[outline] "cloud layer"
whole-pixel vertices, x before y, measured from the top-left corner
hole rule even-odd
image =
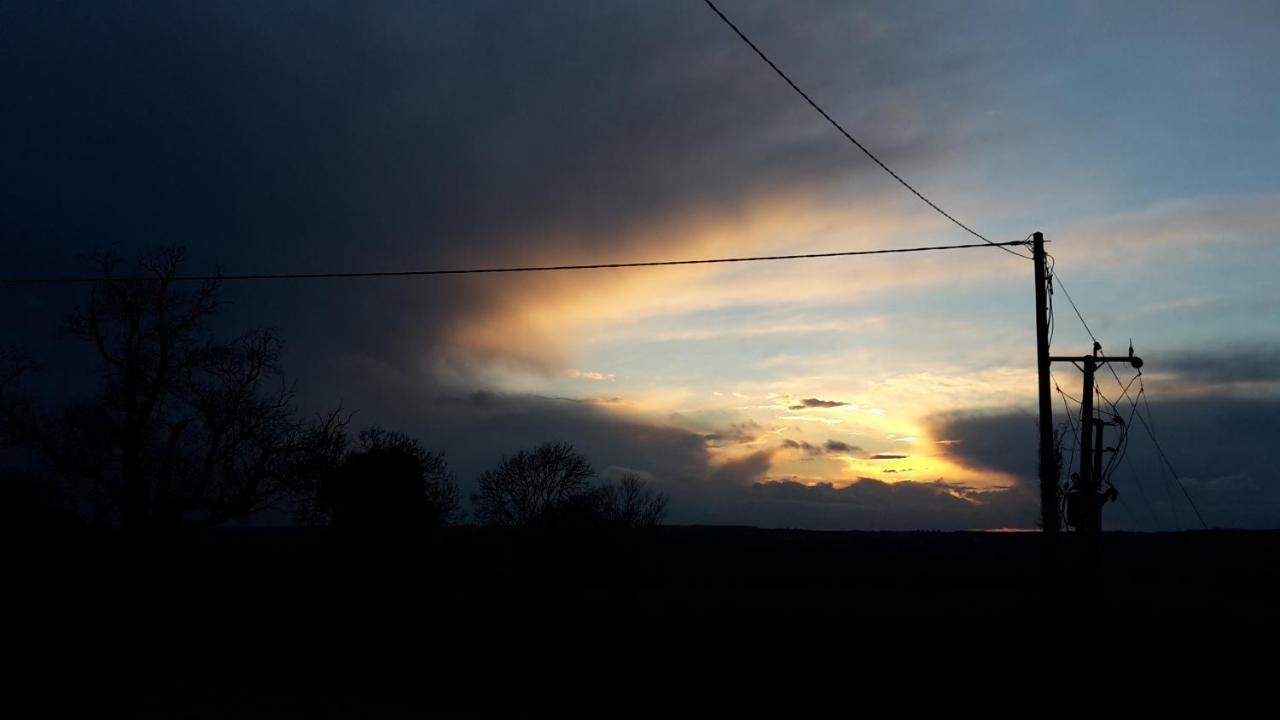
[[[0,236],[12,274],[78,275],[89,250],[188,244],[192,271],[246,272],[408,269],[644,260],[917,245],[964,235],[893,183],[829,127],[700,4],[582,2],[427,4],[406,1],[371,4],[33,4],[4,10],[0,82],[11,101],[0,115]],[[304,410],[359,407],[360,420],[405,430],[448,452],[464,482],[504,453],[552,439],[577,443],[599,467],[640,470],[673,495],[674,520],[816,527],[1024,527],[1034,520],[1026,489],[1034,462],[1028,280],[1024,262],[987,249],[861,263],[679,268],[669,271],[228,286],[220,328],[230,334],[254,325],[280,326]],[[735,4],[726,8],[794,77],[895,169],[993,238],[1016,240],[1035,228],[1048,232],[1062,278],[1109,347],[1139,335],[1166,444],[1186,454],[1187,488],[1221,524],[1280,524],[1268,468],[1280,331],[1272,271],[1278,246],[1273,122],[1280,109],[1274,45],[1275,8],[1241,4],[1217,11],[1159,5],[1025,7],[874,3]],[[61,392],[93,378],[84,355],[59,343],[55,328],[77,296],[8,287],[0,340],[34,347],[50,364],[48,386]],[[1152,479],[1145,503],[1136,484],[1121,491],[1138,527],[1164,527],[1187,508]],[[1059,297],[1054,348],[1088,347]],[[1151,465],[1135,442],[1131,464]]]

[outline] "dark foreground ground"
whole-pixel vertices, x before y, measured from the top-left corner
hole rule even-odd
[[[31,533],[10,539],[7,635],[14,697],[38,710],[29,717],[61,717],[65,710],[149,717],[391,717],[436,715],[584,714],[606,716],[688,710],[695,691],[706,714],[718,716],[782,692],[793,715],[801,699],[819,691],[873,693],[905,678],[954,679],[961,675],[983,683],[1027,673],[1032,684],[1057,685],[1054,673],[1087,667],[1101,686],[1111,676],[1144,672],[1138,657],[1180,665],[1202,684],[1207,670],[1233,658],[1260,657],[1256,668],[1271,668],[1280,592],[1280,532],[1214,532],[1106,535],[1098,572],[1085,574],[1073,560],[1077,549],[1064,544],[1056,571],[1045,573],[1038,534],[813,532],[720,527],[667,527],[652,533],[518,534],[453,528],[436,536],[353,541],[318,531],[276,530],[227,531],[202,538],[137,546],[112,533]]]

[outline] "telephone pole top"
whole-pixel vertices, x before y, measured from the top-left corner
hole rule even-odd
[[[1097,538],[1102,529],[1101,506],[1115,497],[1114,492],[1100,493],[1103,422],[1094,417],[1095,370],[1107,363],[1127,363],[1137,370],[1143,366],[1143,360],[1133,354],[1132,347],[1128,356],[1100,356],[1101,345],[1095,342],[1091,353],[1077,356],[1056,356],[1050,354],[1048,301],[1052,291],[1052,279],[1047,267],[1043,233],[1035,232],[1032,237],[1035,284],[1039,418],[1039,472],[1041,503],[1041,525],[1045,538],[1045,558],[1049,564],[1055,561],[1056,538],[1061,526],[1059,507],[1059,470],[1053,430],[1050,371],[1053,362],[1069,362],[1081,368],[1084,376],[1081,404],[1080,473],[1074,488],[1068,495],[1068,524],[1086,537],[1087,552],[1096,558]]]

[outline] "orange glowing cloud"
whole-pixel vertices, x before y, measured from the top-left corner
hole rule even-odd
[[[942,257],[936,254],[897,256],[890,273],[878,259],[806,260],[783,263],[747,263],[527,274],[482,279],[488,302],[465,311],[465,319],[450,330],[447,344],[460,355],[512,369],[551,375],[571,366],[575,348],[591,338],[623,331],[637,319],[685,314],[740,305],[779,304],[802,305],[847,300],[893,290],[952,282],[958,273],[972,281],[997,272],[989,256],[958,251]],[[695,213],[620,232],[610,253],[586,256],[571,235],[538,242],[539,255],[526,254],[519,262],[611,262],[709,258],[902,246],[904,237],[926,237],[939,226],[935,218],[916,212],[898,212],[894,205],[872,202],[829,204],[813,197],[781,197],[761,200],[731,213]],[[768,333],[770,328],[718,328],[719,333]]]

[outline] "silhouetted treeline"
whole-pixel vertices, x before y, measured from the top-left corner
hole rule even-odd
[[[58,405],[30,390],[40,364],[18,349],[0,351],[0,542],[7,555],[9,649],[37,676],[19,684],[38,698],[38,715],[206,717],[263,710],[262,698],[289,697],[307,710],[300,716],[333,716],[334,708],[354,702],[353,716],[382,716],[365,705],[387,700],[386,684],[423,689],[418,706],[456,709],[480,697],[490,708],[498,697],[482,693],[483,675],[453,671],[434,676],[386,649],[392,642],[415,657],[449,657],[459,668],[488,666],[488,649],[521,640],[520,631],[572,625],[634,595],[658,571],[656,534],[668,501],[635,475],[599,483],[591,465],[568,444],[547,444],[502,458],[478,479],[476,526],[468,526],[457,481],[444,454],[406,433],[374,427],[354,432],[350,414],[337,409],[314,418],[298,417],[291,386],[278,366],[282,342],[273,331],[253,330],[228,340],[213,336],[210,321],[219,307],[217,282],[179,283],[182,251],[174,249],[144,255],[132,269],[109,253],[97,259],[101,277],[66,328],[93,358],[95,386],[89,396]],[[587,582],[607,596],[598,606],[563,590]],[[522,615],[534,620],[513,632],[507,620]],[[293,517],[292,528],[251,527]],[[23,707],[12,695],[6,709]]]
[[[5,483],[14,507],[30,507],[34,516],[78,517],[89,526],[118,527],[134,538],[160,537],[205,530],[269,510],[289,509],[304,524],[330,526],[347,537],[403,535],[435,529],[464,520],[458,485],[443,454],[402,433],[369,427],[352,439],[347,430],[352,415],[336,410],[307,421],[296,416],[292,389],[278,365],[282,342],[272,330],[250,330],[229,341],[213,337],[209,325],[220,304],[218,282],[209,280],[194,286],[178,281],[184,253],[180,247],[145,253],[129,268],[114,253],[101,253],[94,262],[102,279],[68,320],[67,329],[94,356],[98,389],[90,398],[55,407],[26,392],[24,383],[40,365],[18,349],[0,352],[0,447],[32,467]],[[616,484],[591,485],[595,470],[567,444],[548,444],[507,457],[479,478],[475,516],[482,524],[522,528],[644,528],[658,524],[668,501],[636,476],[624,476]]]

